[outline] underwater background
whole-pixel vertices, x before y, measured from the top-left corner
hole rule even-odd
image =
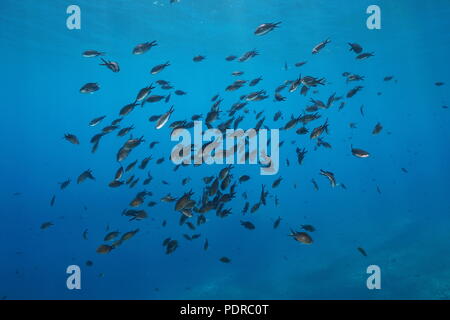
[[[179,2],[143,0],[124,1],[2,0],[0,4],[1,109],[0,126],[1,142],[0,298],[10,299],[450,299],[450,182],[450,115],[448,107],[450,4],[448,0],[348,1],[342,2],[318,0],[183,0]],[[326,110],[319,110],[321,118],[306,126],[311,130],[328,119],[330,132],[322,136],[333,148],[315,148],[317,142],[292,130],[280,130],[280,168],[277,175],[260,176],[258,165],[234,165],[233,178],[249,175],[251,180],[236,185],[236,197],[225,206],[233,212],[222,219],[212,211],[205,214],[207,221],[193,231],[179,223],[180,216],[173,204],[159,201],[169,193],[176,198],[193,189],[195,201],[201,197],[204,186],[203,177],[216,175],[225,165],[186,166],[176,170],[168,158],[175,143],[171,141],[169,123],[209,112],[213,95],[220,94],[222,112],[215,125],[228,119],[226,112],[244,94],[263,89],[267,91],[269,99],[249,102],[240,129],[255,127],[255,113],[263,111],[267,128],[281,128],[292,116],[302,114],[312,98],[324,101],[334,92],[347,103],[338,111],[339,100]],[[135,100],[137,91],[160,78],[169,81],[175,88],[166,92],[157,86],[153,93],[171,95],[170,102],[148,103],[125,117],[119,127],[134,125],[132,136],[146,139],[125,161],[123,165],[153,155],[145,171],[135,167],[131,173],[141,178],[136,186],[107,187],[118,167],[116,152],[128,137],[119,138],[115,131],[103,137],[97,151],[92,154],[89,139],[119,116],[119,109]],[[282,91],[287,101],[274,101],[274,89],[286,80],[296,80],[300,74],[326,78],[326,85],[311,89],[306,96]],[[158,202],[154,207],[142,206],[149,218],[133,222],[121,214],[137,193],[144,190],[154,193],[145,200]],[[108,231],[126,232],[139,228],[138,234],[107,254],[96,253]],[[313,244],[306,245],[289,238],[290,229],[299,230],[301,225],[314,225]],[[258,201],[263,183],[269,192],[267,204],[254,213],[242,214],[245,191],[251,206]],[[74,4],[81,8],[81,30],[69,30],[66,26],[67,6]],[[81,52],[92,49],[107,53],[102,58],[120,63],[120,72],[114,73],[102,66],[99,57],[85,58]],[[368,30],[366,8],[374,3],[381,8],[381,30]],[[367,266],[378,265],[381,269],[381,290],[367,290]],[[67,290],[68,265],[81,266],[81,290]],[[158,131],[148,117],[164,113],[173,105],[175,110],[166,126]],[[247,85],[232,93],[224,88],[239,78],[249,81],[260,76],[264,79],[252,89]],[[355,42],[375,56],[359,61],[346,43]],[[267,35],[255,36],[255,28],[265,22],[283,22]],[[159,44],[141,56],[131,54],[137,44],[155,40]],[[332,171],[345,188],[331,187],[327,179],[319,174],[320,169]],[[245,62],[224,60],[230,55],[240,56],[253,48],[260,54]],[[80,94],[79,89],[88,82],[99,82],[100,90],[91,94]],[[168,237],[179,242],[177,250],[168,255],[161,243]],[[370,151],[370,158],[357,158],[351,154],[351,145]],[[77,176],[91,168],[95,179],[76,184]],[[365,76],[363,81],[346,83],[344,71]],[[157,75],[148,73],[153,66],[170,61],[170,66]],[[308,150],[302,165],[297,164],[296,146]],[[313,47],[328,37],[331,41],[317,54],[310,53]],[[63,139],[65,133],[75,134],[81,143],[77,146]],[[356,84],[365,87],[352,98],[344,97]],[[106,114],[101,124],[91,128],[88,121]],[[257,228],[248,231],[239,221],[251,221]],[[200,239],[186,240],[182,234],[201,234]],[[371,134],[378,121],[384,128],[378,135]],[[71,178],[70,186],[61,191],[59,183]],[[147,186],[141,185],[149,171],[153,179]],[[191,58],[201,54],[207,58],[196,64]],[[277,110],[283,112],[282,120],[272,121]],[[277,177],[284,178],[277,188],[270,187]],[[279,228],[272,228],[277,217],[282,218]],[[181,96],[172,93],[176,88],[188,93]],[[180,181],[188,176],[192,180],[184,187]],[[244,71],[242,76],[232,77],[233,71]],[[40,229],[44,222],[52,222],[50,228]],[[152,150],[148,146],[151,141],[160,141]],[[294,65],[301,60],[308,63],[298,68]],[[319,189],[315,191],[311,179],[317,181]],[[163,156],[166,160],[158,165],[155,161]],[[208,250],[202,249],[206,238],[209,244]],[[218,260],[226,255],[231,263]],[[367,257],[356,250],[363,247]]]

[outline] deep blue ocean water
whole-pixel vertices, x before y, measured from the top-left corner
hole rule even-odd
[[[2,155],[1,159],[0,296],[6,299],[448,299],[450,295],[450,234],[449,165],[450,111],[448,107],[450,1],[363,1],[285,0],[184,0],[170,5],[169,0],[97,1],[3,0],[0,4],[0,26],[2,73],[0,83]],[[174,204],[159,201],[168,193],[177,198],[192,188],[198,201],[204,186],[202,177],[214,175],[225,166],[209,165],[182,167],[176,172],[167,157],[175,143],[170,141],[170,122],[209,112],[213,95],[222,97],[220,123],[228,119],[226,111],[243,95],[263,88],[270,96],[267,100],[249,102],[241,129],[252,128],[257,121],[253,112],[263,111],[268,129],[281,128],[292,115],[299,116],[314,98],[325,101],[333,93],[344,98],[327,109],[318,111],[322,117],[307,125],[309,131],[329,118],[329,133],[322,136],[333,148],[315,147],[317,141],[295,133],[295,129],[280,131],[280,170],[277,176],[261,176],[257,165],[236,165],[232,172],[235,179],[246,173],[252,179],[236,187],[236,198],[226,205],[233,213],[222,219],[212,211],[205,214],[207,222],[192,232],[186,225],[179,226],[180,213],[174,211]],[[133,136],[146,139],[123,163],[154,156],[146,170],[134,169],[132,173],[141,178],[136,187],[108,188],[118,166],[114,155],[127,137],[118,138],[115,131],[103,137],[96,153],[91,153],[90,138],[116,118],[121,107],[132,102],[139,90],[160,78],[171,82],[173,90],[154,89],[152,94],[171,94],[170,102],[149,103],[137,108],[120,123],[121,128],[134,124]],[[285,102],[273,102],[275,88],[286,80],[295,80],[300,74],[326,78],[326,85],[311,89],[306,96],[284,90]],[[141,221],[130,221],[121,214],[138,191],[152,191],[143,207],[150,217]],[[141,231],[108,254],[95,253],[100,244],[108,231]],[[269,189],[268,203],[253,214],[242,215],[245,191],[251,205],[258,201],[262,183]],[[300,230],[301,223],[314,225],[313,245],[300,244],[288,236],[290,229]],[[81,53],[89,48],[106,52],[105,59],[119,62],[121,70],[117,74],[100,65],[99,58],[84,58]],[[227,93],[224,88],[238,78],[229,75],[234,71],[244,71],[240,79],[264,78],[258,85]],[[368,30],[366,8],[373,3],[381,7],[381,30]],[[68,30],[66,8],[73,3],[81,8],[81,30]],[[367,290],[367,266],[378,265],[381,269],[381,290]],[[82,290],[67,290],[68,265],[80,265]],[[175,110],[166,126],[157,131],[147,118],[167,111],[172,104]],[[346,43],[355,42],[376,55],[365,60],[357,60]],[[262,37],[252,34],[259,24],[282,21],[279,27]],[[141,56],[130,53],[137,44],[157,39],[158,45]],[[238,56],[255,48],[260,54],[247,62],[224,61],[231,54]],[[347,189],[332,186],[319,173],[319,169],[330,170]],[[167,256],[161,243],[167,236],[179,241],[179,249]],[[93,94],[81,94],[78,89],[87,82],[98,82],[102,88]],[[97,180],[76,184],[77,177],[89,167]],[[352,156],[350,144],[370,152],[370,157],[362,159]],[[170,60],[171,65],[156,76],[148,72],[153,66]],[[366,76],[363,81],[346,83],[343,71]],[[302,166],[297,163],[295,147],[308,149]],[[332,41],[316,55],[311,54],[312,47],[328,38]],[[73,145],[62,138],[69,131],[77,136],[81,145]],[[365,87],[351,99],[344,96],[356,84]],[[89,120],[102,115],[108,116],[97,127],[89,127]],[[249,231],[240,225],[240,220],[251,221],[257,228]],[[372,129],[378,121],[384,126],[380,134],[372,135]],[[200,233],[202,237],[188,242],[182,235]],[[141,185],[149,171],[154,178],[148,186]],[[70,178],[72,183],[60,191],[58,183]],[[279,176],[284,177],[278,189],[270,186]],[[273,116],[280,109],[284,118],[274,123]],[[195,55],[207,56],[201,63],[191,61]],[[54,225],[42,231],[41,224],[50,220]],[[185,187],[180,184],[185,176],[193,179]],[[273,230],[273,222],[282,216],[280,227]],[[222,256],[230,257],[231,264],[218,261]],[[186,91],[187,95],[175,96],[174,89]],[[152,150],[148,146],[152,140],[161,142]],[[313,189],[311,178],[318,182],[319,191]],[[208,251],[202,250],[205,237],[209,243]],[[365,248],[367,258],[357,251],[357,247]],[[298,61],[308,61],[300,68],[293,66]],[[157,201],[156,207],[147,207],[147,201]],[[163,156],[166,160],[158,166],[155,161]],[[338,112],[340,101],[346,101],[345,107]],[[387,76],[395,76],[390,82],[382,80]],[[87,228],[88,240],[81,235]],[[49,205],[54,194],[55,205]],[[359,111],[364,104],[364,117]]]

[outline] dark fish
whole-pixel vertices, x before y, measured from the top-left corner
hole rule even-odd
[[[199,62],[205,59],[205,56],[197,55],[199,56],[195,56],[193,59],[194,62]]]
[[[94,50],[87,50],[85,51],[84,51],[82,55],[84,56],[82,57],[86,57],[90,58],[93,57],[102,56],[106,54],[105,52],[101,52]]]
[[[264,35],[276,28],[282,22],[277,22],[275,23],[264,23],[258,26],[254,32],[254,34],[259,36]]]
[[[304,244],[311,244],[313,243],[313,239],[305,232],[299,232],[291,230],[291,234],[288,236],[292,236],[296,242],[297,241],[300,242]]]
[[[336,185],[336,181],[333,173],[331,172],[320,169],[320,174],[328,178],[329,181],[332,187],[335,187]]]
[[[205,251],[207,250],[209,246],[208,239],[205,239],[205,242],[203,248]]]
[[[301,227],[302,229],[310,232],[314,232],[316,230],[314,226],[310,225],[301,225]]]
[[[356,87],[352,89],[347,93],[346,97],[349,98],[353,97],[353,96],[363,88],[362,86],[356,86]]]
[[[278,228],[282,219],[281,217],[278,217],[275,221],[273,225],[274,230],[275,229]]]
[[[97,83],[87,83],[81,87],[79,91],[84,94],[88,93],[92,93],[99,90],[100,88],[99,84]]]
[[[115,73],[120,71],[120,68],[118,62],[108,61],[102,58],[101,59],[103,63],[99,65],[104,66],[105,66],[113,72]]]
[[[363,256],[367,257],[367,253],[366,252],[363,248],[359,247],[357,249]]]
[[[71,179],[69,179],[65,181],[58,184],[60,184],[60,189],[62,190],[66,188],[71,182]]]
[[[52,222],[45,222],[41,224],[40,229],[44,230],[54,225]]]
[[[153,47],[157,45],[157,42],[155,41],[151,41],[153,42],[148,42],[136,45],[133,50],[132,53],[136,55],[144,54],[145,53]]]
[[[105,116],[101,116],[93,119],[89,122],[89,126],[93,126],[91,127],[95,126],[101,122],[106,116],[104,115]]]
[[[101,245],[97,248],[96,252],[100,254],[106,254],[110,252],[113,248],[112,246],[103,244]]]
[[[272,185],[272,188],[274,188],[278,187],[282,180],[282,177],[280,177],[274,181]]]
[[[227,257],[223,257],[218,260],[224,263],[229,263],[232,261]]]
[[[250,176],[246,175],[244,175],[239,178],[239,183],[245,182],[249,180],[250,178]]]
[[[362,48],[359,44],[355,43],[348,43],[348,44],[350,47],[349,51],[352,51],[358,54],[360,54],[361,53],[363,49]]]
[[[73,144],[79,145],[77,144],[79,144],[79,140],[78,139],[75,135],[71,134],[65,134],[64,136],[64,140],[65,139]]]
[[[372,132],[373,135],[377,134],[381,132],[383,128],[381,124],[378,122],[375,126]]]
[[[160,72],[166,68],[166,67],[170,66],[170,62],[168,60],[166,63],[157,65],[151,69],[150,73],[154,75]]]
[[[77,184],[79,184],[86,180],[87,179],[95,180],[94,176],[92,175],[92,171],[89,169],[80,174],[79,177],[77,179]]]
[[[240,222],[242,226],[244,226],[246,229],[253,230],[255,229],[255,227],[251,222],[247,221],[243,221],[241,220]]]
[[[351,147],[351,151],[354,156],[361,158],[366,158],[370,156],[369,152],[366,151],[361,149],[355,148],[354,149],[352,145]]]
[[[320,50],[322,50],[327,44],[331,42],[329,39],[327,39],[323,41],[316,45],[312,50],[312,54],[316,54],[320,52]]]
[[[313,184],[315,190],[318,191],[319,189],[317,182],[313,179],[311,181]]]
[[[356,59],[361,60],[366,59],[375,55],[372,53],[361,53],[363,54],[358,54],[360,55],[356,56]]]
[[[51,197],[50,205],[53,207],[55,203],[56,196],[54,194],[52,198]]]

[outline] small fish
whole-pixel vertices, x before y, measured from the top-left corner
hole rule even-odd
[[[218,260],[224,263],[230,263],[231,261],[232,260],[227,257],[223,257]]]
[[[310,225],[301,225],[301,227],[302,229],[310,232],[314,232],[316,230],[314,226]]]
[[[278,228],[282,219],[281,217],[278,217],[275,221],[273,225],[273,228],[276,229]]]
[[[79,141],[77,137],[74,135],[69,133],[64,135],[64,139],[68,141],[73,144],[79,145]]]
[[[278,27],[278,25],[282,22],[277,22],[275,23],[264,23],[258,26],[254,32],[255,35],[259,36],[264,35],[268,33]]]
[[[56,196],[54,194],[50,202],[50,206],[52,206],[53,207],[55,203]]]
[[[102,56],[106,54],[105,52],[101,52],[94,50],[87,50],[82,53],[83,57],[91,58],[92,57]]]
[[[104,116],[101,116],[93,119],[89,122],[89,126],[93,127],[100,123],[102,120],[106,118],[105,114]]]
[[[381,124],[378,122],[375,126],[373,130],[372,129],[372,134],[374,135],[379,133],[381,132],[383,128]]]
[[[209,246],[208,239],[205,239],[205,242],[203,248],[205,251],[207,250]]]
[[[52,222],[44,222],[40,227],[40,229],[44,230],[54,225]]]
[[[194,63],[195,62],[199,62],[202,61],[207,57],[200,55],[196,56],[193,58]]]
[[[157,43],[156,41],[152,41],[150,42],[142,43],[135,46],[132,52],[132,53],[136,55],[140,55],[145,53],[153,47],[157,45]]]
[[[366,252],[363,248],[359,247],[357,249],[363,256],[367,257],[367,253]]]
[[[349,51],[352,51],[358,54],[360,54],[361,53],[363,49],[362,48],[359,44],[355,43],[348,43],[348,44],[350,47]]]
[[[369,152],[366,151],[361,149],[355,148],[354,149],[352,145],[351,147],[351,151],[354,156],[361,158],[366,158],[370,156]]]
[[[95,180],[94,176],[92,175],[92,171],[89,169],[80,174],[79,177],[77,179],[77,184],[79,184],[86,180],[87,179]]]
[[[155,129],[160,129],[166,124],[169,119],[171,115],[174,112],[173,105],[169,110],[160,117],[157,122],[155,127],[157,128]]]
[[[316,45],[312,50],[312,54],[316,54],[320,52],[327,44],[331,42],[330,39],[327,39],[323,41]]]
[[[170,62],[169,61],[167,62],[166,63],[157,65],[151,69],[150,73],[154,75],[157,74],[166,68],[166,67],[170,66]]]
[[[320,174],[328,178],[329,181],[332,187],[335,187],[336,185],[336,181],[333,173],[329,171],[327,171],[320,169]]]
[[[248,221],[243,221],[241,220],[240,222],[243,227],[250,230],[254,230],[255,228],[254,224]]]
[[[288,236],[292,236],[294,239],[294,240],[304,244],[311,244],[313,243],[313,239],[305,232],[299,232],[291,230],[291,234]]]
[[[81,92],[79,93],[87,94],[92,93],[99,90],[100,88],[99,84],[97,83],[87,83],[81,87],[79,91]]]
[[[103,244],[99,246],[96,250],[97,253],[102,254],[106,254],[110,252],[113,248],[112,246],[104,244]]]

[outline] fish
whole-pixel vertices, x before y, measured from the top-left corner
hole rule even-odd
[[[117,238],[120,233],[121,232],[116,231],[112,231],[114,232],[110,232],[104,237],[104,241],[110,241],[116,238]]]
[[[79,91],[84,94],[90,94],[95,92],[99,90],[100,88],[99,84],[97,83],[87,83],[81,87]]]
[[[79,184],[86,180],[87,179],[95,180],[95,178],[92,174],[92,171],[89,169],[81,173],[77,179],[77,184]]]
[[[64,135],[64,139],[68,141],[73,144],[77,145],[81,144],[80,143],[78,139],[75,135],[69,133]]]
[[[163,70],[167,67],[170,66],[170,62],[168,60],[166,63],[157,65],[152,68],[150,72],[153,75],[157,74]]]
[[[89,126],[93,127],[99,124],[102,120],[106,118],[106,115],[102,115],[104,116],[97,117],[93,119],[89,122]]]
[[[356,56],[356,59],[359,60],[363,60],[368,58],[374,56],[374,55],[373,51],[372,53],[362,53]]]
[[[53,195],[50,202],[50,206],[53,207],[55,203],[56,196],[54,195]]]
[[[156,129],[160,129],[166,124],[174,110],[173,106],[171,106],[171,108],[159,118],[157,122],[155,127]]]
[[[82,236],[84,240],[88,240],[88,229],[85,229],[82,234]]]
[[[83,57],[87,57],[88,58],[102,56],[106,54],[105,52],[100,52],[96,50],[87,50],[82,53]]]
[[[112,246],[104,244],[103,244],[99,246],[96,250],[97,253],[102,254],[106,254],[110,252],[113,248]]]
[[[327,44],[331,42],[330,38],[325,40],[316,45],[312,50],[312,54],[316,54],[320,52]]]
[[[301,225],[301,227],[302,229],[310,232],[314,232],[316,230],[314,226],[310,225]]]
[[[273,181],[272,188],[274,188],[278,187],[282,180],[282,177],[277,178],[274,182]]]
[[[105,66],[113,72],[116,73],[120,71],[120,68],[118,63],[113,61],[108,61],[102,58],[101,59],[103,63],[99,65],[104,66]]]
[[[381,132],[383,128],[383,126],[378,122],[375,126],[373,130],[372,129],[372,134],[375,135]]]
[[[222,257],[218,260],[224,263],[230,263],[231,261],[232,260],[227,257]]]
[[[59,182],[60,188],[61,190],[66,189],[64,188],[68,188],[66,187],[71,183],[71,179],[67,179],[69,180],[64,181],[60,183]]]
[[[313,184],[315,190],[318,191],[319,189],[317,182],[313,179],[311,181]]]
[[[258,26],[254,32],[255,35],[259,36],[264,35],[268,33],[278,27],[279,24],[281,24],[281,22],[278,22],[274,23],[264,23]]]
[[[135,229],[135,230],[127,232],[123,234],[120,240],[123,241],[128,240],[135,236],[136,233],[139,232],[139,229]]]
[[[207,250],[209,246],[208,239],[205,239],[204,246],[203,244],[203,249],[206,251]]]
[[[43,230],[44,230],[54,225],[52,222],[45,222],[41,224],[40,229]]]
[[[273,225],[273,228],[276,229],[278,228],[282,219],[281,217],[278,217],[275,221]]]
[[[312,244],[313,242],[313,240],[310,235],[309,235],[305,232],[299,232],[291,230],[291,234],[288,235],[291,236],[292,236],[294,240],[304,244]]]
[[[363,256],[367,257],[367,253],[366,252],[363,248],[359,247],[357,249]]]
[[[207,57],[200,55],[198,55],[194,57],[193,60],[194,62],[198,62],[202,61]]]
[[[240,222],[243,227],[250,230],[254,230],[255,228],[254,224],[248,221],[243,221],[241,220]]]
[[[351,98],[352,97],[364,87],[362,86],[357,86],[355,87],[348,92],[346,96],[347,98]]]
[[[360,54],[361,53],[363,49],[359,44],[355,43],[348,43],[348,44],[350,47],[349,51],[352,51],[358,54]]]
[[[336,185],[336,181],[334,175],[334,173],[320,169],[320,174],[328,178],[329,181],[332,187],[335,187]]]
[[[369,152],[366,151],[361,149],[355,148],[354,149],[352,145],[351,147],[351,151],[354,156],[361,158],[366,158],[370,156]]]
[[[157,45],[157,42],[155,41],[150,41],[152,42],[147,42],[136,45],[133,49],[132,52],[134,55],[140,55],[145,53],[153,47]]]

